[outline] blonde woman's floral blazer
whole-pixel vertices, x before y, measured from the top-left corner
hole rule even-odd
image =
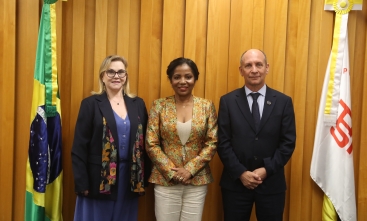
[[[193,177],[191,185],[203,185],[213,182],[213,177],[210,170],[209,164],[216,152],[217,144],[217,117],[214,104],[209,100],[193,96],[193,110],[192,123],[190,135],[186,143],[182,146],[177,130],[177,116],[174,95],[166,98],[161,98],[154,101],[150,111],[147,129],[146,144],[146,150],[148,155],[152,161],[154,166],[150,177],[149,182],[161,185],[168,186],[175,185],[172,179],[175,173],[171,168],[182,167],[189,171]],[[187,154],[184,158],[183,153]]]

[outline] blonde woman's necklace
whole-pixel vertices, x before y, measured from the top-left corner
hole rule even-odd
[[[115,102],[118,106],[120,103],[121,102],[117,102],[113,100],[111,101]]]
[[[118,105],[122,102],[121,101],[117,102],[116,101],[112,99],[108,96],[109,100],[112,101]]]

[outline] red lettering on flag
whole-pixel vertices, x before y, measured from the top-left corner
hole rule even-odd
[[[348,148],[347,146],[352,135],[352,129],[350,125],[345,121],[345,118],[348,114],[351,118],[351,111],[349,107],[345,104],[343,100],[340,100],[340,105],[342,106],[343,110],[339,117],[338,118],[336,123],[336,127],[331,127],[330,130],[331,134],[338,145],[341,148],[347,147],[347,151],[350,155],[351,153],[353,148],[352,147],[352,142]],[[342,126],[347,129],[348,133],[347,135],[342,129]],[[340,136],[338,138],[337,134],[338,135]]]

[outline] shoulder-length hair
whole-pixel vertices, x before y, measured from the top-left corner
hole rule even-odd
[[[110,55],[104,59],[100,67],[99,72],[99,89],[97,92],[93,91],[90,93],[95,94],[101,94],[107,91],[104,84],[102,80],[104,73],[105,75],[106,70],[108,70],[112,62],[117,61],[121,61],[124,65],[126,70],[128,65],[128,64],[126,59],[124,57],[117,55]],[[130,91],[129,82],[129,77],[127,73],[125,83],[123,86],[123,92],[124,96],[125,94],[130,97],[136,97],[136,95],[131,93]]]

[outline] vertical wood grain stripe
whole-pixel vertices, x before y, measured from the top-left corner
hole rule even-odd
[[[199,77],[199,81],[195,84],[194,95],[201,97],[205,97],[205,89],[206,81],[205,83],[206,73],[206,51],[207,47],[206,43],[207,35],[207,29],[208,7],[208,0],[203,0],[199,1],[196,1],[196,10],[197,15],[196,26],[196,36],[195,41],[196,39],[195,61],[198,67],[200,73]]]
[[[95,40],[94,45],[95,49],[94,58],[94,73],[98,73],[100,65],[105,57],[107,56],[107,51],[108,19],[108,1],[102,0],[96,0],[96,4],[95,9],[96,10],[95,17]]]
[[[307,86],[307,80],[309,56],[309,45],[310,17],[309,13],[304,13],[304,11],[310,11],[311,5],[309,2],[301,1],[298,8],[300,19],[298,20],[297,41],[297,56],[295,62],[295,70],[297,70],[297,74],[290,73],[286,75],[281,73],[278,77],[280,80],[283,75],[283,81],[276,84],[282,86],[281,89],[285,93],[293,98],[294,104],[294,109],[297,114],[296,123],[296,131],[302,131],[307,120],[306,116]],[[292,205],[292,214],[289,214],[289,220],[298,219],[303,219],[300,215],[302,212],[302,205],[305,195],[297,196],[296,192],[302,192],[303,188],[305,188],[304,183],[302,179],[291,179],[288,184],[289,186],[293,186],[292,195],[289,195],[289,202],[295,203],[298,205]],[[304,148],[297,148],[292,155],[295,157],[290,160],[287,173],[291,177],[297,176],[304,165],[304,161],[303,157],[304,153]],[[297,135],[296,146],[300,146],[304,142],[305,134],[302,133]],[[305,175],[310,174],[305,171]],[[289,86],[293,84],[293,87]]]
[[[219,97],[224,94],[227,90],[227,81],[228,59],[229,30],[230,14],[230,1],[224,0],[220,0],[216,1],[212,0],[213,1],[209,1],[208,20],[207,50],[206,75],[205,81],[208,86],[205,89],[205,96],[209,99],[213,100],[218,108],[219,102]]]
[[[244,51],[251,47],[247,30],[244,30],[244,24],[248,24],[249,20],[250,14],[246,14],[243,10],[243,6],[244,4],[248,5],[253,3],[250,1],[246,2],[241,0],[235,0],[231,2],[230,21],[229,37],[230,39],[229,44],[228,63],[227,76],[228,80],[227,85],[227,90],[230,91],[240,87],[244,85],[244,81],[239,71],[240,61],[240,57]]]
[[[133,31],[130,27],[130,23],[131,11],[130,6],[131,8],[131,1],[129,0],[118,0],[117,21],[116,36],[117,34],[117,54],[123,56],[127,59],[130,65],[129,52],[129,46],[130,40],[129,36],[130,32],[134,32]]]
[[[179,0],[173,1],[169,0],[165,0],[163,7],[163,25],[162,48],[162,58],[161,81],[161,87],[160,89],[161,93],[161,97],[165,97],[173,94],[173,91],[167,78],[166,73],[166,68],[173,59],[183,56],[184,52],[184,34],[185,22],[184,18],[185,0]]]
[[[253,0],[253,18],[252,23],[253,21],[252,36],[252,47],[254,48],[258,48],[263,49],[264,35],[265,7],[265,0]]]
[[[0,83],[1,89],[0,113],[3,117],[1,125],[2,128],[0,133],[1,137],[0,146],[1,148],[0,153],[0,170],[2,187],[0,191],[1,195],[1,201],[7,203],[2,203],[2,207],[1,216],[6,220],[12,220],[12,209],[14,205],[13,191],[13,184],[10,180],[14,180],[14,167],[9,165],[14,165],[15,157],[14,141],[15,136],[14,132],[15,108],[15,97],[16,75],[14,73],[15,68],[16,46],[16,31],[15,27],[16,23],[16,3],[13,1],[4,1],[0,1],[0,13],[1,11],[0,20],[1,27],[0,40],[1,49],[0,56],[0,63],[2,72],[0,79],[3,83]],[[23,190],[24,193],[25,188]]]

